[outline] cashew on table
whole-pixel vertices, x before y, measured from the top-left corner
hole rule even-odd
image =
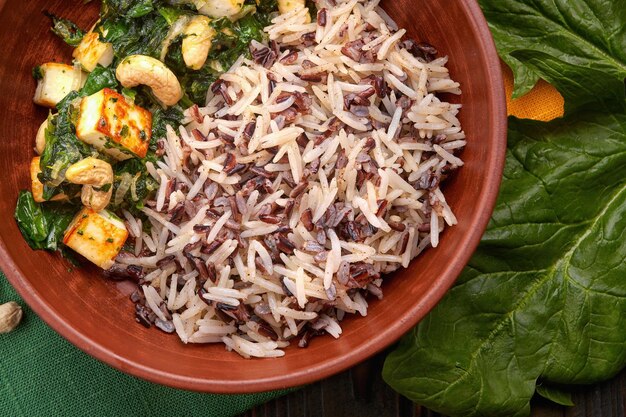
[[[212,45],[212,40],[217,32],[210,26],[211,19],[205,16],[194,16],[187,25],[184,31],[184,37],[182,43],[182,55],[186,66],[193,70],[198,70],[202,68],[206,61]]]
[[[66,178],[70,183],[83,185],[81,196],[82,204],[98,212],[106,208],[111,199],[113,188],[113,171],[110,164],[97,158],[89,157],[70,166],[66,172]]]
[[[183,91],[179,82],[175,74],[159,60],[145,55],[130,55],[122,60],[116,70],[116,77],[125,88],[131,88],[140,85],[145,85],[151,88],[153,93],[157,99],[167,106],[175,105],[183,96]]]

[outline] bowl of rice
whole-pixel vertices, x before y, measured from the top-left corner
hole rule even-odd
[[[248,54],[242,56],[210,86],[204,106],[194,105],[185,110],[182,126],[169,126],[158,144],[159,162],[145,164],[157,186],[138,216],[124,210],[119,213],[132,243],[107,266],[109,278],[142,271],[138,281],[107,279],[93,267],[72,268],[55,254],[31,251],[13,221],[0,222],[0,265],[10,281],[36,313],[65,338],[89,354],[127,373],[173,387],[212,393],[246,393],[300,386],[345,370],[391,345],[427,314],[453,284],[476,247],[489,220],[498,193],[506,146],[506,112],[500,64],[490,32],[476,1],[421,1],[319,0],[316,15],[301,7],[275,16],[265,30],[266,42],[251,41]],[[7,2],[0,3],[0,36],[7,52],[0,59],[2,153],[0,163],[7,176],[0,186],[5,197],[0,204],[0,214],[12,219],[17,191],[27,187],[31,142],[21,138],[35,136],[37,120],[45,118],[44,111],[33,106],[30,69],[51,56],[67,61],[67,51],[51,40],[40,45],[35,39],[47,39],[48,24],[41,12],[43,6],[88,27],[98,14],[97,2],[79,8],[62,1]],[[28,36],[15,36],[15,27],[28,28]]]

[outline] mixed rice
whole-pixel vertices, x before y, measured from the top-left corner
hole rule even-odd
[[[342,333],[341,320],[348,314],[367,315],[368,300],[383,297],[383,276],[404,266],[429,246],[437,247],[442,229],[457,222],[440,188],[441,181],[464,163],[455,155],[467,145],[457,115],[461,106],[442,101],[441,93],[460,94],[459,84],[450,79],[446,62],[432,46],[405,39],[405,34],[373,0],[320,0],[316,20],[303,7],[275,17],[266,31],[270,44],[251,43],[251,59],[241,58],[211,86],[206,106],[188,108],[184,127],[176,130],[168,126],[167,137],[158,144],[163,160],[146,166],[161,186],[143,210],[151,226],[148,233],[141,220],[124,211],[125,221],[134,243],[134,253],[121,252],[112,271],[127,275],[141,269],[141,291],[134,294],[137,321],[149,327],[153,323],[165,332],[176,333],[184,343],[221,343],[245,357],[280,357],[291,342],[306,348],[312,337],[326,333],[337,339]]]

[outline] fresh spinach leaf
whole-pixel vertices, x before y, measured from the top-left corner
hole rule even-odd
[[[46,12],[45,11],[45,15],[49,17],[52,21],[52,32],[69,45],[75,47],[79,45],[83,38],[86,33],[74,23],[67,19],[60,18],[50,13]]]
[[[530,411],[529,402],[536,390],[557,400],[556,394],[545,389],[552,384],[588,384],[610,378],[626,366],[626,198],[626,121],[624,92],[626,31],[626,2],[591,0],[561,1],[480,0],[502,54],[524,78],[528,88],[537,75],[551,82],[566,99],[566,117],[549,123],[510,119],[507,160],[500,196],[488,228],[479,247],[457,283],[434,310],[418,325],[386,360],[383,376],[388,383],[402,394],[437,411],[453,416],[527,416]],[[545,388],[536,388],[538,379]]]
[[[592,383],[612,376],[626,365],[626,254],[626,115],[585,112],[551,123],[511,120],[507,161],[500,196],[489,227],[477,251],[456,285],[420,325],[404,338],[397,350],[387,357],[383,377],[394,389],[435,410],[451,416],[524,416],[529,414],[529,404],[538,378],[557,383]]]
[[[626,0],[479,0],[503,60],[513,69],[516,82],[515,97],[531,89],[539,77],[546,80],[560,91],[565,98],[567,110],[572,110],[590,103],[610,109],[613,105],[623,110],[625,94],[624,81],[626,77]]]
[[[35,202],[30,191],[22,191],[19,195],[14,216],[20,230],[25,239],[31,248],[36,249],[55,250],[59,249],[62,241],[63,235],[73,218],[76,209],[71,206],[54,203],[48,203],[42,205]]]
[[[541,384],[536,386],[536,391],[540,396],[553,402],[557,404],[570,407],[575,405],[572,400],[570,392],[564,390],[552,385]]]

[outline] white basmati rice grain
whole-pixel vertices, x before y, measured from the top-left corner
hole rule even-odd
[[[321,1],[327,12],[325,27],[309,20],[308,10],[302,7],[275,17],[265,31],[283,50],[277,60],[264,66],[242,55],[221,78],[225,83],[221,93],[207,92],[207,106],[188,110],[178,132],[169,126],[162,141],[163,159],[145,164],[148,172],[159,184],[153,200],[147,202],[142,210],[148,221],[143,223],[126,210],[122,213],[135,247],[117,258],[119,265],[136,265],[146,269],[142,287],[146,306],[161,320],[170,319],[182,343],[219,343],[245,357],[281,357],[291,337],[299,337],[312,327],[338,339],[343,331],[339,323],[346,314],[368,315],[367,292],[381,298],[382,275],[409,265],[410,261],[430,246],[436,247],[445,228],[458,222],[439,185],[443,173],[464,165],[458,152],[468,145],[458,117],[461,105],[444,102],[438,92],[460,94],[459,85],[450,78],[446,56],[429,61],[413,56],[401,42],[405,34],[379,6],[377,0]],[[119,193],[137,194],[136,180],[129,176]],[[256,315],[262,322],[224,319],[226,314]],[[352,58],[350,41],[361,41],[361,49],[354,52],[374,59]],[[346,282],[354,272],[365,289],[355,290]],[[303,34],[315,33],[314,45],[304,46]],[[365,106],[353,106],[356,95],[365,95]],[[376,94],[382,82],[388,87],[384,99]],[[268,325],[275,334],[277,341],[267,337]],[[295,60],[287,59],[287,50],[295,52]],[[266,48],[255,41],[253,48]]]

